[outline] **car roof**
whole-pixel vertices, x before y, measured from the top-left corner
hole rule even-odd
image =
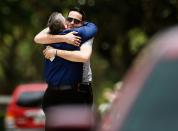
[[[30,83],[26,84],[21,84],[16,87],[16,91],[17,90],[20,92],[27,91],[31,91],[44,90],[47,88],[47,84],[43,83]]]
[[[26,84],[21,84],[17,85],[13,93],[13,96],[16,100],[17,96],[18,98],[20,94],[24,92],[30,92],[41,91],[45,91],[47,88],[47,84],[45,83],[24,83]]]
[[[121,89],[121,96],[117,97],[112,104],[111,109],[108,114],[110,118],[110,128],[101,131],[136,131],[141,130],[148,131],[150,130],[155,131],[162,131],[170,128],[170,130],[178,130],[178,126],[174,122],[178,121],[177,111],[178,107],[176,103],[178,99],[178,95],[177,94],[178,90],[177,86],[178,86],[178,52],[178,36],[177,38],[178,31],[178,27],[176,26],[159,33],[154,36],[149,42],[149,46],[144,49],[137,58],[136,60],[125,76],[123,81],[123,85]],[[167,117],[171,115],[173,117]],[[148,124],[152,123],[152,125]]]

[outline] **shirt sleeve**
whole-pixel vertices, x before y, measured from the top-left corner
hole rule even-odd
[[[78,32],[76,35],[81,37],[81,43],[83,43],[92,38],[96,35],[97,31],[97,26],[93,23],[89,22],[85,22],[83,26],[77,28],[65,30],[63,33],[65,34],[71,32],[71,31],[75,31]]]
[[[83,37],[82,38],[82,43],[83,43],[95,36],[97,32],[97,28],[95,24],[89,22],[85,22],[84,25],[78,28],[75,28],[74,31],[77,31],[79,36]]]
[[[83,43],[84,44],[92,47],[93,42],[94,38],[92,38]]]

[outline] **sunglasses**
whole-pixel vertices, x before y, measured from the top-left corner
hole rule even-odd
[[[74,24],[78,24],[82,21],[74,18],[68,17],[67,16],[66,20],[71,23],[73,20]]]

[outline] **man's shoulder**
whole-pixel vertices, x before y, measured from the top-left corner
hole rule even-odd
[[[61,32],[58,34],[62,35],[66,34],[72,31],[71,29],[66,29]]]
[[[91,46],[92,48],[94,37],[84,42],[82,45],[89,46]]]
[[[97,29],[97,27],[94,23],[90,22],[84,22],[83,26],[76,28],[73,29],[80,30],[90,28]]]
[[[90,22],[85,22],[83,25],[83,26],[76,28],[74,28],[74,31],[78,32],[80,34],[85,36],[86,35],[90,34],[91,31],[92,34],[96,34],[97,30],[97,27],[94,23]]]

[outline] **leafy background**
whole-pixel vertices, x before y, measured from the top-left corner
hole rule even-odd
[[[122,79],[135,57],[146,44],[150,37],[158,31],[170,26],[177,24],[178,6],[178,0],[102,0],[45,0],[41,1],[33,0],[4,0],[0,2],[0,43],[0,94],[11,94],[11,93],[16,85],[21,83],[38,82],[44,82],[43,73],[43,58],[42,51],[43,47],[34,43],[33,39],[36,34],[44,28],[45,28],[48,17],[52,11],[57,11],[62,12],[66,17],[69,7],[77,5],[82,5],[87,15],[88,21],[94,22],[98,27],[98,32],[95,38],[94,42],[92,58],[91,60],[93,73],[93,87],[95,100],[98,104],[102,99],[101,95],[103,90],[107,88],[113,88],[114,84]]]

